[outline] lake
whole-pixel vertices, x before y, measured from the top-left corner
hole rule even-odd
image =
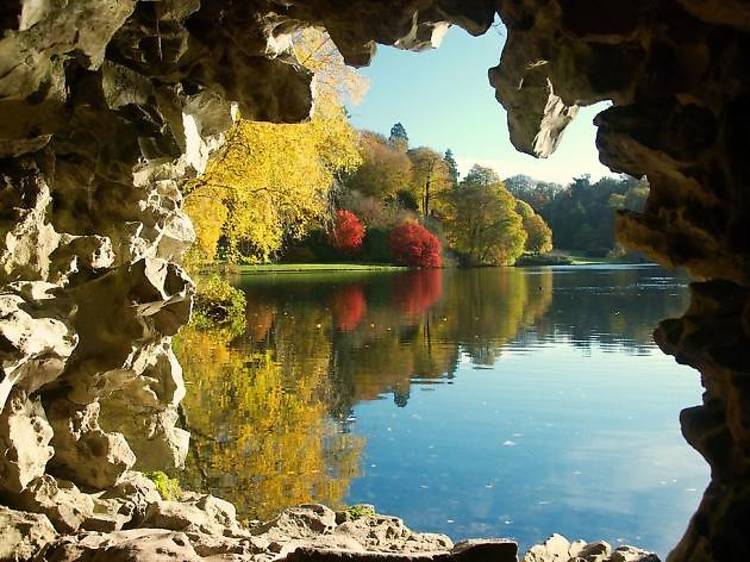
[[[186,487],[206,490],[236,503],[243,518],[269,518],[286,506],[315,501],[335,506],[371,502],[379,512],[396,514],[415,530],[444,532],[455,540],[472,536],[516,537],[523,549],[557,531],[571,538],[630,543],[655,550],[663,557],[680,537],[709,479],[708,467],[680,435],[679,410],[702,400],[699,374],[658,351],[650,336],[659,320],[680,315],[689,302],[687,280],[650,265],[494,269],[247,275],[236,279],[248,299],[245,323],[209,332],[187,327],[176,344],[188,389],[184,410],[193,445],[186,470],[178,475]]]

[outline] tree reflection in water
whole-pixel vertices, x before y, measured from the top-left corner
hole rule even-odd
[[[183,410],[194,442],[187,468],[179,477],[192,489],[205,489],[234,502],[243,516],[267,518],[286,506],[312,501],[341,506],[351,481],[359,476],[364,439],[353,432],[353,411],[356,404],[392,395],[396,406],[407,406],[412,384],[447,383],[453,378],[460,360],[467,360],[478,367],[492,365],[508,346],[526,348],[560,341],[580,347],[595,346],[638,353],[651,347],[650,332],[659,319],[679,313],[685,302],[684,291],[666,299],[657,272],[639,269],[536,269],[431,270],[394,273],[349,273],[243,277],[239,283],[247,295],[246,326],[243,333],[200,331],[190,327],[180,332],[176,347],[188,388]]]

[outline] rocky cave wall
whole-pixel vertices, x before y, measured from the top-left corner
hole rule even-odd
[[[78,529],[115,530],[128,525],[143,506],[116,500],[114,491],[133,486],[133,472],[182,464],[190,436],[178,426],[177,406],[184,394],[180,368],[171,350],[170,339],[189,318],[194,285],[178,264],[195,235],[181,208],[180,185],[199,174],[239,110],[247,118],[292,123],[306,118],[313,103],[311,75],[296,65],[287,52],[289,33],[305,25],[324,26],[350,65],[368,65],[378,43],[418,50],[436,45],[448,25],[459,25],[474,35],[486,32],[498,12],[509,31],[502,59],[488,76],[508,114],[512,142],[519,150],[542,157],[551,154],[579,106],[610,99],[614,105],[596,116],[601,161],[617,171],[649,176],[652,191],[643,214],[625,213],[618,218],[620,240],[668,266],[685,266],[700,282],[693,285],[692,306],[683,318],[664,321],[655,336],[666,352],[702,371],[704,404],[686,409],[680,416],[685,437],[712,465],[712,481],[671,561],[750,561],[745,531],[750,529],[750,227],[750,164],[744,142],[750,123],[750,4],[740,0],[225,0],[4,0],[0,5],[0,448],[0,505],[45,516],[59,533]],[[32,517],[36,528],[50,524]]]

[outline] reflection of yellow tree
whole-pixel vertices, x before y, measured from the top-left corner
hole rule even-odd
[[[276,360],[272,351],[245,351],[231,347],[217,334],[189,328],[180,333],[176,347],[184,369],[188,393],[183,404],[190,429],[193,433],[193,451],[183,478],[191,488],[204,487],[234,502],[245,516],[266,518],[287,506],[316,500],[333,505],[340,505],[352,478],[357,475],[363,441],[355,436],[338,434],[330,419],[324,397],[328,395],[326,369],[322,364],[289,369]]]
[[[531,326],[543,316],[552,301],[552,272],[547,270],[532,276],[520,269],[498,269],[476,270],[456,277],[446,296],[445,313],[451,335],[475,361],[481,364],[492,364],[504,346],[519,334],[522,329]]]

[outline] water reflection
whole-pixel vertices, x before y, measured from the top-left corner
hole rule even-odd
[[[238,280],[247,295],[246,328],[241,335],[184,330],[178,339],[178,352],[188,386],[185,411],[195,445],[183,479],[190,487],[206,489],[236,502],[243,516],[266,518],[285,506],[314,500],[334,505],[357,501],[373,501],[380,509],[405,515],[415,528],[440,530],[456,537],[481,534],[511,534],[528,543],[554,530],[591,529],[594,538],[624,536],[643,544],[647,537],[642,525],[675,527],[652,538],[652,549],[675,541],[698,497],[679,498],[658,483],[677,473],[698,490],[706,476],[700,462],[679,436],[677,410],[699,396],[697,378],[655,351],[650,334],[658,320],[680,314],[687,304],[686,283],[652,267],[615,267],[557,268],[249,276]],[[666,397],[637,403],[643,383],[652,385]],[[650,511],[642,523],[633,522],[623,511],[625,505]],[[626,417],[609,412],[632,397]],[[667,497],[670,508],[653,507]],[[623,466],[629,456],[640,465]]]

